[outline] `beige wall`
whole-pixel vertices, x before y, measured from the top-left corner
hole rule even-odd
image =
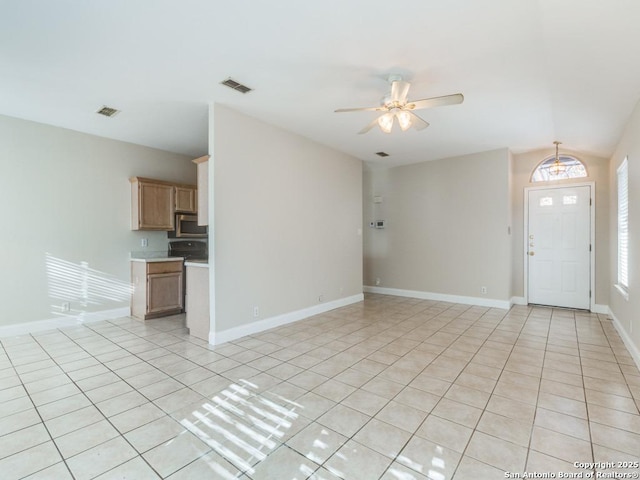
[[[507,148],[486,152],[382,170],[377,169],[366,171],[364,177],[364,223],[383,218],[387,222],[385,230],[365,227],[364,285],[376,286],[376,279],[380,278],[380,287],[506,301],[511,297],[511,242],[508,232],[510,222],[509,167],[509,153]],[[383,196],[382,204],[373,203],[373,196]],[[487,286],[487,295],[481,293],[481,286]]]
[[[362,218],[362,162],[354,158],[219,105],[215,105],[210,120],[213,136],[211,185],[213,189],[215,260],[215,331],[219,332],[276,316],[318,305],[320,295],[325,302],[360,294],[362,290],[362,237],[360,233]],[[259,307],[259,317],[253,315],[253,306]]]
[[[167,240],[165,232],[134,232],[130,230],[130,176],[142,176],[191,183],[195,181],[195,166],[184,156],[0,115],[0,203],[3,207],[0,252],[3,274],[0,278],[0,326],[61,317],[60,308],[63,301],[71,301],[72,315],[130,306],[127,293],[129,281],[129,251],[141,250],[140,238],[149,238],[149,250],[166,250]],[[83,272],[90,272],[105,283],[103,288],[81,294]]]
[[[609,303],[611,311],[623,327],[627,337],[635,347],[636,362],[640,363],[640,295],[640,237],[638,233],[640,224],[640,167],[640,104],[638,104],[629,120],[624,133],[611,159],[609,172],[610,176],[610,210],[610,281],[607,286],[610,293]],[[623,297],[614,286],[617,280],[617,169],[625,157],[628,157],[629,191],[629,279],[628,301]]]
[[[511,174],[512,213],[513,217],[512,254],[513,271],[512,280],[512,295],[518,297],[524,297],[524,191],[525,187],[579,183],[584,182],[595,182],[595,220],[596,224],[595,253],[595,303],[604,306],[608,305],[609,295],[609,176],[607,159],[572,151],[565,149],[561,149],[561,153],[573,155],[585,164],[589,177],[578,179],[557,181],[544,183],[540,182],[534,183],[530,182],[531,175],[539,163],[549,156],[555,154],[555,149],[550,148],[513,155]]]

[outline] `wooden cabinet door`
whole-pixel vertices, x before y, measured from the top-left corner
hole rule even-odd
[[[138,203],[137,207],[138,211],[138,229],[161,230],[174,230],[174,187],[170,185],[142,182],[138,183]]]
[[[172,310],[181,310],[183,306],[183,285],[182,272],[172,272],[174,273],[153,274],[147,276],[148,287],[147,298],[148,302],[147,309],[148,314],[159,313]]]
[[[179,186],[175,186],[175,212],[196,213],[197,211],[197,191],[195,188]]]

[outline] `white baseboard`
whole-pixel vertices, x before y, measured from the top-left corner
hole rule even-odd
[[[470,297],[436,293],[390,288],[373,286],[364,286],[363,288],[365,293],[374,293],[422,299],[481,306],[496,308],[507,309],[511,307],[510,302],[506,300],[491,299],[478,297]]]
[[[273,328],[291,323],[338,308],[365,300],[363,294],[359,294],[329,302],[324,303],[307,308],[268,318],[225,330],[218,332],[210,332],[209,337],[209,343],[214,345],[228,342],[249,335],[255,334]]]
[[[594,307],[590,310],[592,313],[605,314],[609,314],[609,305],[594,304]],[[511,297],[510,304],[513,305],[528,305],[525,298],[520,296]]]
[[[0,326],[0,337],[5,337],[29,334],[49,330],[74,326],[92,322],[130,316],[130,307],[123,307],[115,309],[92,312],[83,312],[77,315],[71,315],[48,319],[4,326]]]
[[[594,306],[591,310],[592,313],[605,314],[610,314],[610,310],[608,305],[594,304]]]
[[[634,343],[630,337],[628,333],[621,323],[609,308],[608,314],[613,320],[614,327],[615,327],[623,341],[634,361],[637,367],[640,369],[640,349]]]
[[[528,304],[523,296],[515,296],[510,298],[510,304],[511,306],[516,305],[524,305],[526,306]]]

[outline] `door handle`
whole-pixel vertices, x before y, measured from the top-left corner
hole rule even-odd
[[[529,254],[529,256],[534,256],[535,254],[535,252],[531,251],[527,254]]]

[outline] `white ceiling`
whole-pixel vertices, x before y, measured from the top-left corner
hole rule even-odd
[[[388,165],[398,165],[505,147],[517,152],[551,146],[556,138],[565,148],[605,156],[610,155],[635,104],[640,97],[640,2],[633,0],[407,0],[394,2],[375,0],[290,0],[221,2],[216,0],[0,0],[0,113],[194,156],[207,153],[208,103],[217,102],[366,160]],[[376,116],[374,112],[334,113],[335,108],[376,106],[387,89],[386,76],[398,72],[411,82],[410,100],[461,92],[466,96],[463,104],[417,112],[432,125],[424,131],[393,132],[389,136],[375,129],[365,135],[355,134]],[[229,76],[255,89],[245,96],[219,84]],[[117,116],[108,119],[93,113],[105,104],[122,110]],[[382,160],[374,155],[380,149],[392,155]]]

